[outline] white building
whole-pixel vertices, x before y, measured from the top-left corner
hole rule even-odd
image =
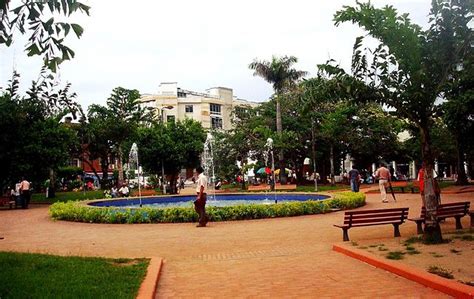
[[[162,117],[165,122],[183,120],[187,118],[193,119],[201,123],[205,129],[221,129],[228,130],[232,128],[231,119],[231,113],[234,108],[238,106],[242,106],[257,107],[258,103],[248,101],[234,97],[232,88],[220,87],[216,87],[208,89],[203,93],[186,90],[179,88],[176,82],[164,82],[159,85],[157,94],[143,94],[140,100],[142,107],[150,107],[156,109],[157,116]]]

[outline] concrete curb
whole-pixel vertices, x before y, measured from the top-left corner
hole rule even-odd
[[[155,298],[158,283],[160,276],[161,269],[163,261],[160,257],[152,257],[149,264],[145,278],[140,287],[138,292],[137,299],[151,299]]]
[[[363,251],[354,248],[350,248],[340,245],[333,245],[333,250],[362,261],[379,268],[386,270],[395,274],[416,282],[454,297],[457,298],[474,298],[474,287],[455,282],[430,273],[421,271],[412,267],[384,260],[379,259]]]

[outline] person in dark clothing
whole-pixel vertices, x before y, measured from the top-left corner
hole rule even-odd
[[[348,174],[348,175],[352,192],[359,192],[360,179],[360,175],[358,170],[356,168],[354,164]]]
[[[196,201],[194,201],[194,207],[199,216],[199,223],[196,227],[205,227],[209,219],[208,215],[206,213],[205,208],[207,197],[207,190],[208,180],[204,173],[204,169],[200,166],[196,168],[197,175],[198,173],[197,185],[196,189],[197,197]]]

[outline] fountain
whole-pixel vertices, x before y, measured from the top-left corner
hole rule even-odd
[[[209,197],[210,200],[215,200],[215,172],[214,168],[213,149],[213,138],[212,134],[208,131],[206,140],[204,144],[204,151],[202,157],[202,163],[204,171],[204,173],[209,179],[209,183],[211,184],[212,188],[210,189],[211,193]]]
[[[272,138],[268,138],[266,143],[265,146],[267,148],[266,155],[265,154],[266,159],[265,163],[267,166],[268,160],[267,162],[269,154],[271,155],[271,173],[273,181],[274,200],[276,204],[277,203],[276,190],[275,170],[274,165],[274,161],[273,144],[273,140]]]
[[[141,189],[140,182],[140,170],[138,156],[138,148],[136,143],[133,143],[129,155],[129,161],[130,169],[133,169],[132,165],[136,164],[137,171],[138,187],[139,195],[139,199],[140,207],[142,207]]]

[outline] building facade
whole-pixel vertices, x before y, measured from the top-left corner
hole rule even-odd
[[[205,129],[219,129],[228,130],[232,128],[231,116],[232,110],[236,107],[255,107],[260,104],[248,101],[234,97],[232,88],[220,87],[216,87],[208,89],[203,93],[181,89],[176,82],[164,82],[159,85],[157,94],[143,94],[140,101],[142,107],[156,109],[156,115],[165,122],[172,121],[180,121],[188,118],[200,122]]]

